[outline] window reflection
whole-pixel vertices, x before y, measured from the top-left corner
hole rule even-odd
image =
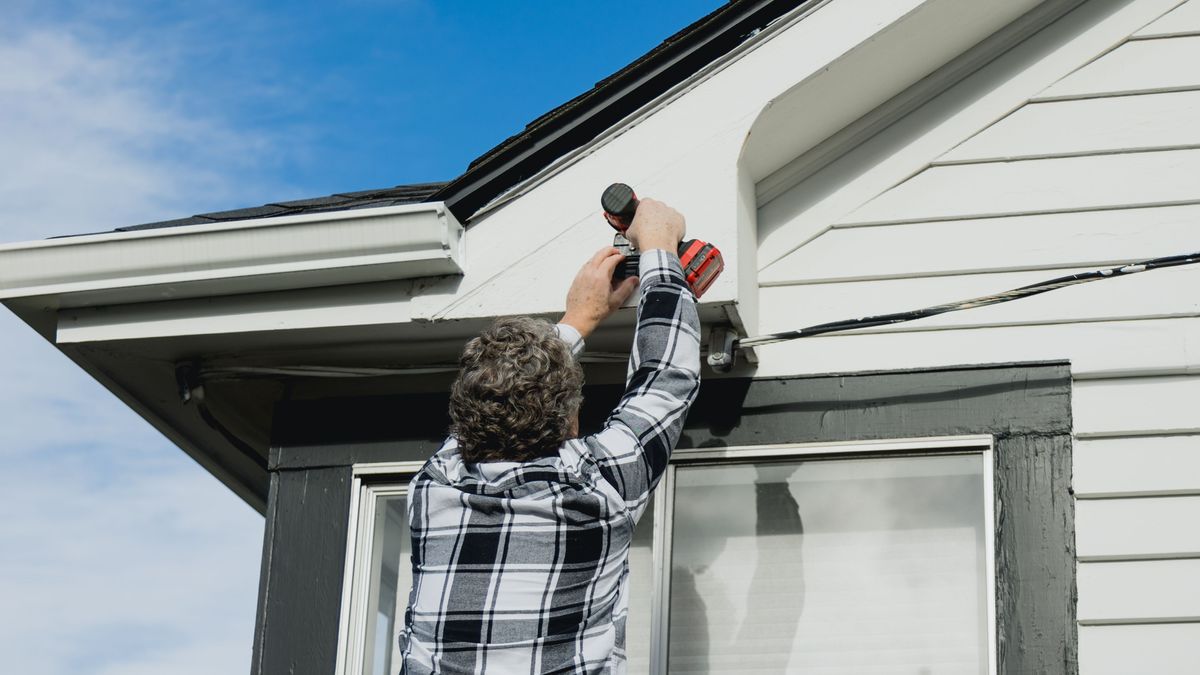
[[[732,673],[761,672],[937,674],[987,672],[984,494],[982,454],[682,467],[676,471],[668,664],[672,673]]]

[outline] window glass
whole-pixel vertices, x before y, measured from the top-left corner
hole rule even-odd
[[[987,598],[983,456],[975,454],[678,467],[676,471],[670,603],[669,670],[673,673],[805,672],[831,675],[858,673],[920,675],[987,672]]]
[[[370,576],[366,626],[364,632],[364,648],[362,673],[372,675],[391,675],[399,671],[398,634],[401,628],[411,586],[410,541],[406,510],[406,498],[402,495],[381,495],[376,497],[374,505]]]
[[[626,651],[628,672],[635,675],[649,673],[653,597],[653,582],[652,578],[653,562],[654,499],[652,498],[644,514],[636,527],[629,558],[630,573],[629,584],[629,611],[626,623]]]

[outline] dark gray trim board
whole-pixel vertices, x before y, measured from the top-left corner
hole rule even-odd
[[[342,585],[351,491],[351,470],[345,467],[273,472],[268,510],[251,672],[262,675],[316,673],[328,675],[335,671]]]
[[[726,379],[706,382],[686,424],[680,447],[687,448],[988,434],[994,438],[995,467],[998,650],[1001,673],[1077,673],[1077,650],[1074,515],[1071,493],[1071,377],[1066,363],[1042,363],[773,379]],[[335,661],[350,495],[351,464],[424,459],[435,449],[447,426],[444,394],[413,395],[284,403],[277,410],[271,462],[272,481],[254,673],[330,673]],[[622,391],[615,386],[586,387],[582,428],[598,428]]]

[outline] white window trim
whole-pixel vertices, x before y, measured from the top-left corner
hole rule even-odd
[[[983,454],[985,541],[986,610],[988,675],[997,675],[994,473],[994,438],[986,435],[969,435],[839,442],[782,444],[675,450],[656,493],[652,542],[651,673],[666,673],[668,664],[669,602],[671,571],[669,548],[673,532],[673,505],[675,473],[679,466],[714,464],[743,464],[765,459],[830,459],[871,455],[893,455]],[[336,675],[360,675],[364,652],[363,635],[366,616],[371,554],[374,504],[377,496],[407,494],[407,481],[422,467],[423,462],[354,464],[350,505]]]
[[[344,569],[335,675],[362,675],[362,665],[366,646],[363,642],[369,604],[370,563],[372,556],[375,500],[381,496],[407,495],[407,482],[423,466],[424,462],[395,462],[391,463],[357,464],[352,467],[351,503],[349,509],[346,554]]]

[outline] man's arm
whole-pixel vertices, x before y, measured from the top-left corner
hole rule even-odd
[[[631,509],[639,513],[664,471],[672,449],[678,440],[687,411],[699,390],[699,325],[693,296],[687,285],[676,251],[685,229],[684,217],[663,203],[648,199],[643,199],[627,236],[642,252],[639,268],[641,290],[636,331],[629,366],[629,378],[624,395],[599,434],[583,439],[605,479],[615,487]],[[601,320],[622,304],[632,290],[630,278],[614,289],[610,284],[612,272],[621,257],[613,248],[598,253],[581,271],[568,295],[567,312],[562,321],[585,338]],[[578,348],[575,340],[567,342]]]
[[[687,285],[678,259],[674,253],[657,249],[643,252],[639,266],[642,292],[638,310],[638,322],[629,367],[630,374],[625,393],[601,432],[584,440],[598,464],[603,477],[616,488],[631,509],[642,509],[665,470],[671,453],[678,441],[686,414],[699,391],[700,328],[693,295]]]

